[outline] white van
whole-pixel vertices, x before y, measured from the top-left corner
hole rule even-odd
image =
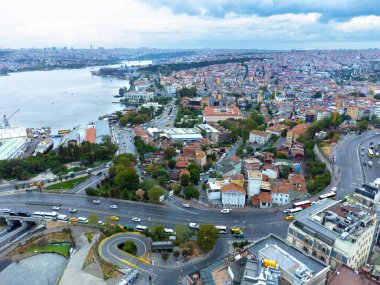
[[[194,229],[199,229],[199,225],[196,223],[191,223],[193,222],[189,223],[189,228]]]
[[[84,217],[78,217],[78,223],[88,224],[86,223],[88,223],[88,219]]]
[[[59,214],[57,217],[57,220],[64,221],[68,221],[69,219],[69,217],[68,216],[63,214]]]
[[[175,234],[174,230],[169,228],[164,228],[164,232],[167,234],[171,234],[171,235]]]

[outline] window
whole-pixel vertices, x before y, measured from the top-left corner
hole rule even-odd
[[[320,259],[322,262],[325,262],[325,259],[321,254]]]

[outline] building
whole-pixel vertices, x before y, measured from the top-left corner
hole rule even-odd
[[[15,138],[7,139],[4,143],[0,144],[0,160],[2,160],[15,159],[19,157],[26,151],[27,147],[27,142],[26,138],[18,137],[19,138]]]
[[[370,117],[373,118],[371,117],[375,116],[379,118],[380,118],[380,102],[377,102],[373,104],[371,109],[370,112]]]
[[[9,139],[18,138],[22,138],[26,140],[27,138],[27,131],[25,128],[17,127],[11,127],[9,128],[0,128],[0,143],[3,142],[4,142]]]
[[[150,100],[153,99],[154,95],[154,92],[140,91],[142,92],[133,91],[131,91],[125,94],[125,98],[128,102],[133,103],[145,102]]]
[[[250,133],[249,138],[249,142],[252,143],[257,144],[261,144],[261,145],[265,144],[269,141],[271,137],[271,133],[263,131],[257,130],[252,130]]]
[[[224,176],[231,176],[236,174],[240,174],[242,169],[242,162],[240,158],[236,156],[232,156],[229,160],[226,159],[221,162],[221,164],[217,164],[216,170],[218,174],[220,174]]]
[[[206,122],[214,122],[223,121],[231,118],[236,119],[243,119],[243,116],[239,108],[235,106],[229,107],[206,106],[203,111],[203,120]]]
[[[327,285],[343,285],[341,284],[348,285],[375,285],[379,284],[379,283],[372,279],[368,277],[365,273],[357,271],[344,264],[341,264],[327,282]]]
[[[260,189],[262,180],[262,175],[260,171],[258,170],[248,170],[247,172],[247,176],[248,184],[247,189],[248,199],[250,200],[253,195],[258,194],[260,193]]]
[[[266,127],[266,132],[270,133],[279,137],[280,137],[282,132],[287,129],[288,129],[288,126],[282,124],[278,124],[276,125],[271,126],[267,128]]]
[[[159,108],[163,106],[161,105],[156,102],[148,102],[141,105],[142,108],[153,108],[155,112],[156,110],[157,112],[158,107]]]
[[[245,189],[241,186],[234,184],[230,183],[232,184],[227,184],[221,187],[221,191],[222,205],[225,207],[244,207],[245,203],[245,199],[246,193]]]
[[[296,142],[297,138],[308,130],[311,125],[307,123],[303,123],[295,126],[290,130],[287,133],[286,140],[286,144],[288,145],[292,145],[292,143]]]
[[[198,124],[193,127],[198,130],[200,131],[198,132],[204,133],[206,137],[210,139],[213,143],[218,143],[219,141],[219,135],[220,131],[208,124]]]
[[[280,185],[276,185],[272,186],[271,192],[272,202],[275,205],[284,205],[289,203],[290,202],[289,187],[287,184],[278,184]]]
[[[258,285],[278,285],[282,284],[303,285],[322,285],[326,284],[329,270],[329,267],[311,257],[304,256],[303,253],[293,247],[275,235],[272,234],[264,238],[254,242],[239,254],[235,256],[235,261],[228,264],[227,270],[232,282],[227,284]]]
[[[96,144],[98,144],[102,143],[104,138],[110,136],[110,127],[108,121],[104,120],[99,120],[95,122],[96,136]]]
[[[205,152],[201,150],[196,150],[195,155],[195,160],[197,165],[201,167],[202,167],[206,164],[207,160],[207,156]]]
[[[203,139],[203,138],[199,131],[196,130],[192,128],[164,128],[162,136],[166,136],[172,140],[179,141],[199,141]]]
[[[337,269],[341,264],[345,264],[356,270],[360,270],[367,262],[372,245],[377,223],[376,213],[366,208],[361,205],[327,199],[324,199],[297,214],[294,220],[289,226],[288,230],[287,241],[292,244],[297,248],[303,251],[305,255],[312,256],[331,266],[332,269]]]

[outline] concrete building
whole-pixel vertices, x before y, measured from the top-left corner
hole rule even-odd
[[[272,268],[276,269],[280,271],[280,279],[278,284],[309,285],[325,285],[327,280],[329,269],[331,268],[313,257],[304,255],[304,253],[285,241],[273,234],[271,234],[263,238],[257,240],[245,249],[248,253],[249,260],[259,260],[262,266],[266,265],[265,260],[270,261],[274,261]],[[275,279],[270,279],[270,281],[262,283],[253,282],[241,283],[244,284],[274,284]]]
[[[22,138],[18,137],[19,138],[15,138],[7,139],[4,143],[0,144],[0,160],[2,160],[15,159],[19,157],[24,153],[27,148],[27,142],[26,138]]]
[[[0,128],[0,142],[4,142],[9,139],[18,138],[28,139],[27,138],[27,132],[25,128],[17,127],[11,127],[9,128]]]
[[[111,132],[110,131],[110,127],[108,121],[104,120],[99,120],[95,122],[96,136],[96,142],[94,143],[98,144],[102,143],[103,139],[106,137],[110,136]]]
[[[271,133],[263,131],[257,130],[252,130],[250,133],[249,138],[249,142],[252,143],[259,144],[263,144],[267,143],[270,139],[271,135]]]
[[[370,112],[370,116],[372,119],[372,116],[376,116],[376,117],[380,118],[380,102],[377,102],[373,104],[371,109]]]
[[[287,132],[286,140],[286,144],[288,145],[292,145],[293,142],[296,142],[297,138],[301,135],[306,132],[311,125],[306,123],[301,124],[297,125]]]
[[[251,170],[247,171],[247,176],[248,184],[247,189],[248,199],[250,200],[252,196],[260,193],[260,189],[262,180],[262,175],[260,171],[258,170]]]
[[[276,205],[284,205],[290,202],[289,188],[287,185],[283,185],[282,184],[278,185],[272,186],[271,193],[272,199],[272,203]]]
[[[246,193],[245,189],[241,186],[234,184],[230,183],[232,184],[227,184],[221,187],[221,193],[222,203],[223,207],[244,207],[245,203],[245,199]]]
[[[296,215],[295,219],[289,226],[288,230],[287,241],[292,244],[297,248],[303,251],[305,255],[313,256],[325,263],[330,265],[333,269],[337,269],[341,264],[345,264],[351,267],[355,270],[360,270],[367,262],[372,245],[377,223],[376,213],[366,208],[361,205],[327,199],[320,201]]]
[[[127,93],[126,93],[124,98],[127,100],[129,101],[127,102],[134,103],[145,102],[150,100],[153,99],[154,95],[154,92],[149,92],[145,91],[139,92],[131,91]]]
[[[203,139],[203,138],[199,131],[196,130],[191,128],[164,128],[162,136],[166,136],[172,140],[181,141],[199,141]]]
[[[202,132],[203,131],[210,140],[214,143],[218,143],[219,139],[219,135],[220,131],[208,124],[196,124],[194,128],[200,132]]]
[[[216,107],[206,106],[203,111],[203,120],[206,122],[216,122],[226,120],[230,118],[236,119],[240,119],[244,118],[239,108],[235,106],[229,107]]]

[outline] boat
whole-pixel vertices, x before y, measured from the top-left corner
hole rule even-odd
[[[43,139],[40,143],[38,143],[35,150],[33,154],[35,156],[39,154],[45,154],[50,151],[53,146],[53,140],[50,138],[45,138],[47,139]]]
[[[58,134],[63,135],[61,134],[66,134],[71,132],[71,130],[67,129],[65,130],[58,130]]]

